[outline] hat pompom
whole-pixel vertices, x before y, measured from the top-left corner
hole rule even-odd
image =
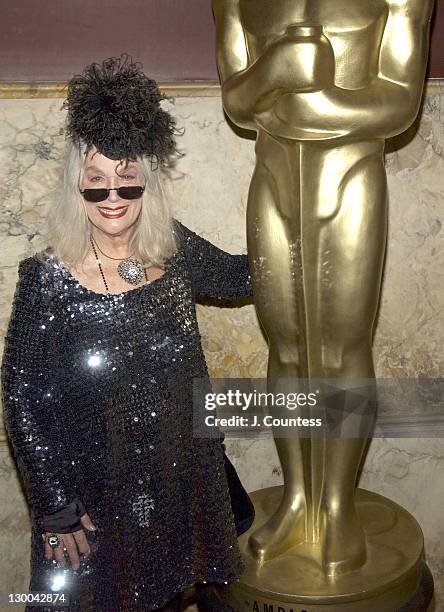
[[[175,153],[175,121],[169,113],[161,108],[160,103],[166,98],[161,93],[155,80],[149,78],[142,72],[140,63],[133,63],[129,54],[123,54],[120,58],[111,57],[103,61],[101,65],[94,63],[86,67],[81,75],[74,76],[68,83],[68,95],[62,106],[68,111],[66,134],[77,142],[83,141],[90,146],[94,145],[100,153],[112,159],[124,159],[147,155],[164,166],[171,155]]]

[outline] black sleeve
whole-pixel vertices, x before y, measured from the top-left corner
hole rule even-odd
[[[45,514],[43,518],[44,531],[48,532],[63,533],[71,533],[79,530],[83,527],[80,519],[86,512],[83,502],[78,497],[69,504],[61,509],[49,514]]]
[[[33,256],[20,262],[18,279],[15,291],[11,315],[6,335],[1,371],[4,423],[12,444],[17,464],[25,485],[28,501],[33,511],[41,515],[54,512],[70,504],[76,497],[77,486],[74,462],[71,452],[68,434],[63,424],[63,413],[57,364],[60,360],[60,340],[64,322],[56,314],[48,281],[48,272],[44,265]]]
[[[247,255],[234,255],[222,250],[186,227],[178,221],[176,221],[177,232],[183,246],[191,271],[195,294],[218,299],[233,299],[252,296],[252,286]]]

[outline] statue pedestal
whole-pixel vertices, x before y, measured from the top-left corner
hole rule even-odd
[[[376,612],[404,612],[404,607],[421,594],[425,607],[405,608],[405,612],[425,612],[433,593],[433,581],[424,563],[423,534],[416,520],[405,509],[381,495],[357,488],[356,497],[357,510],[366,534],[367,546],[367,561],[362,567],[355,571],[333,578],[326,577],[313,559],[313,549],[304,544],[299,544],[289,549],[286,553],[259,566],[249,551],[248,544],[249,535],[265,522],[280,502],[283,486],[278,486],[256,491],[250,495],[256,509],[256,518],[251,528],[239,538],[239,544],[247,567],[240,579],[221,591],[223,597],[238,612]]]

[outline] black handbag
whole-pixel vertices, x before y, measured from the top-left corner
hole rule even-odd
[[[227,480],[231,499],[231,504],[238,537],[250,528],[255,518],[255,511],[254,506],[240,480],[236,470],[224,451],[224,461]]]

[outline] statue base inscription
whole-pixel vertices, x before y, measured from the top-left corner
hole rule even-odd
[[[421,588],[425,568],[422,531],[413,516],[396,503],[378,494],[361,489],[356,490],[356,508],[366,534],[367,560],[359,569],[342,575],[331,577],[325,575],[316,559],[317,554],[316,545],[304,543],[297,544],[279,556],[260,565],[252,555],[248,546],[249,535],[265,522],[278,506],[283,492],[283,486],[278,486],[256,491],[250,494],[256,510],[256,518],[250,529],[239,538],[239,544],[247,568],[238,581],[221,590],[222,597],[238,612],[374,612],[395,612],[413,600]],[[426,607],[417,612],[425,612]]]

